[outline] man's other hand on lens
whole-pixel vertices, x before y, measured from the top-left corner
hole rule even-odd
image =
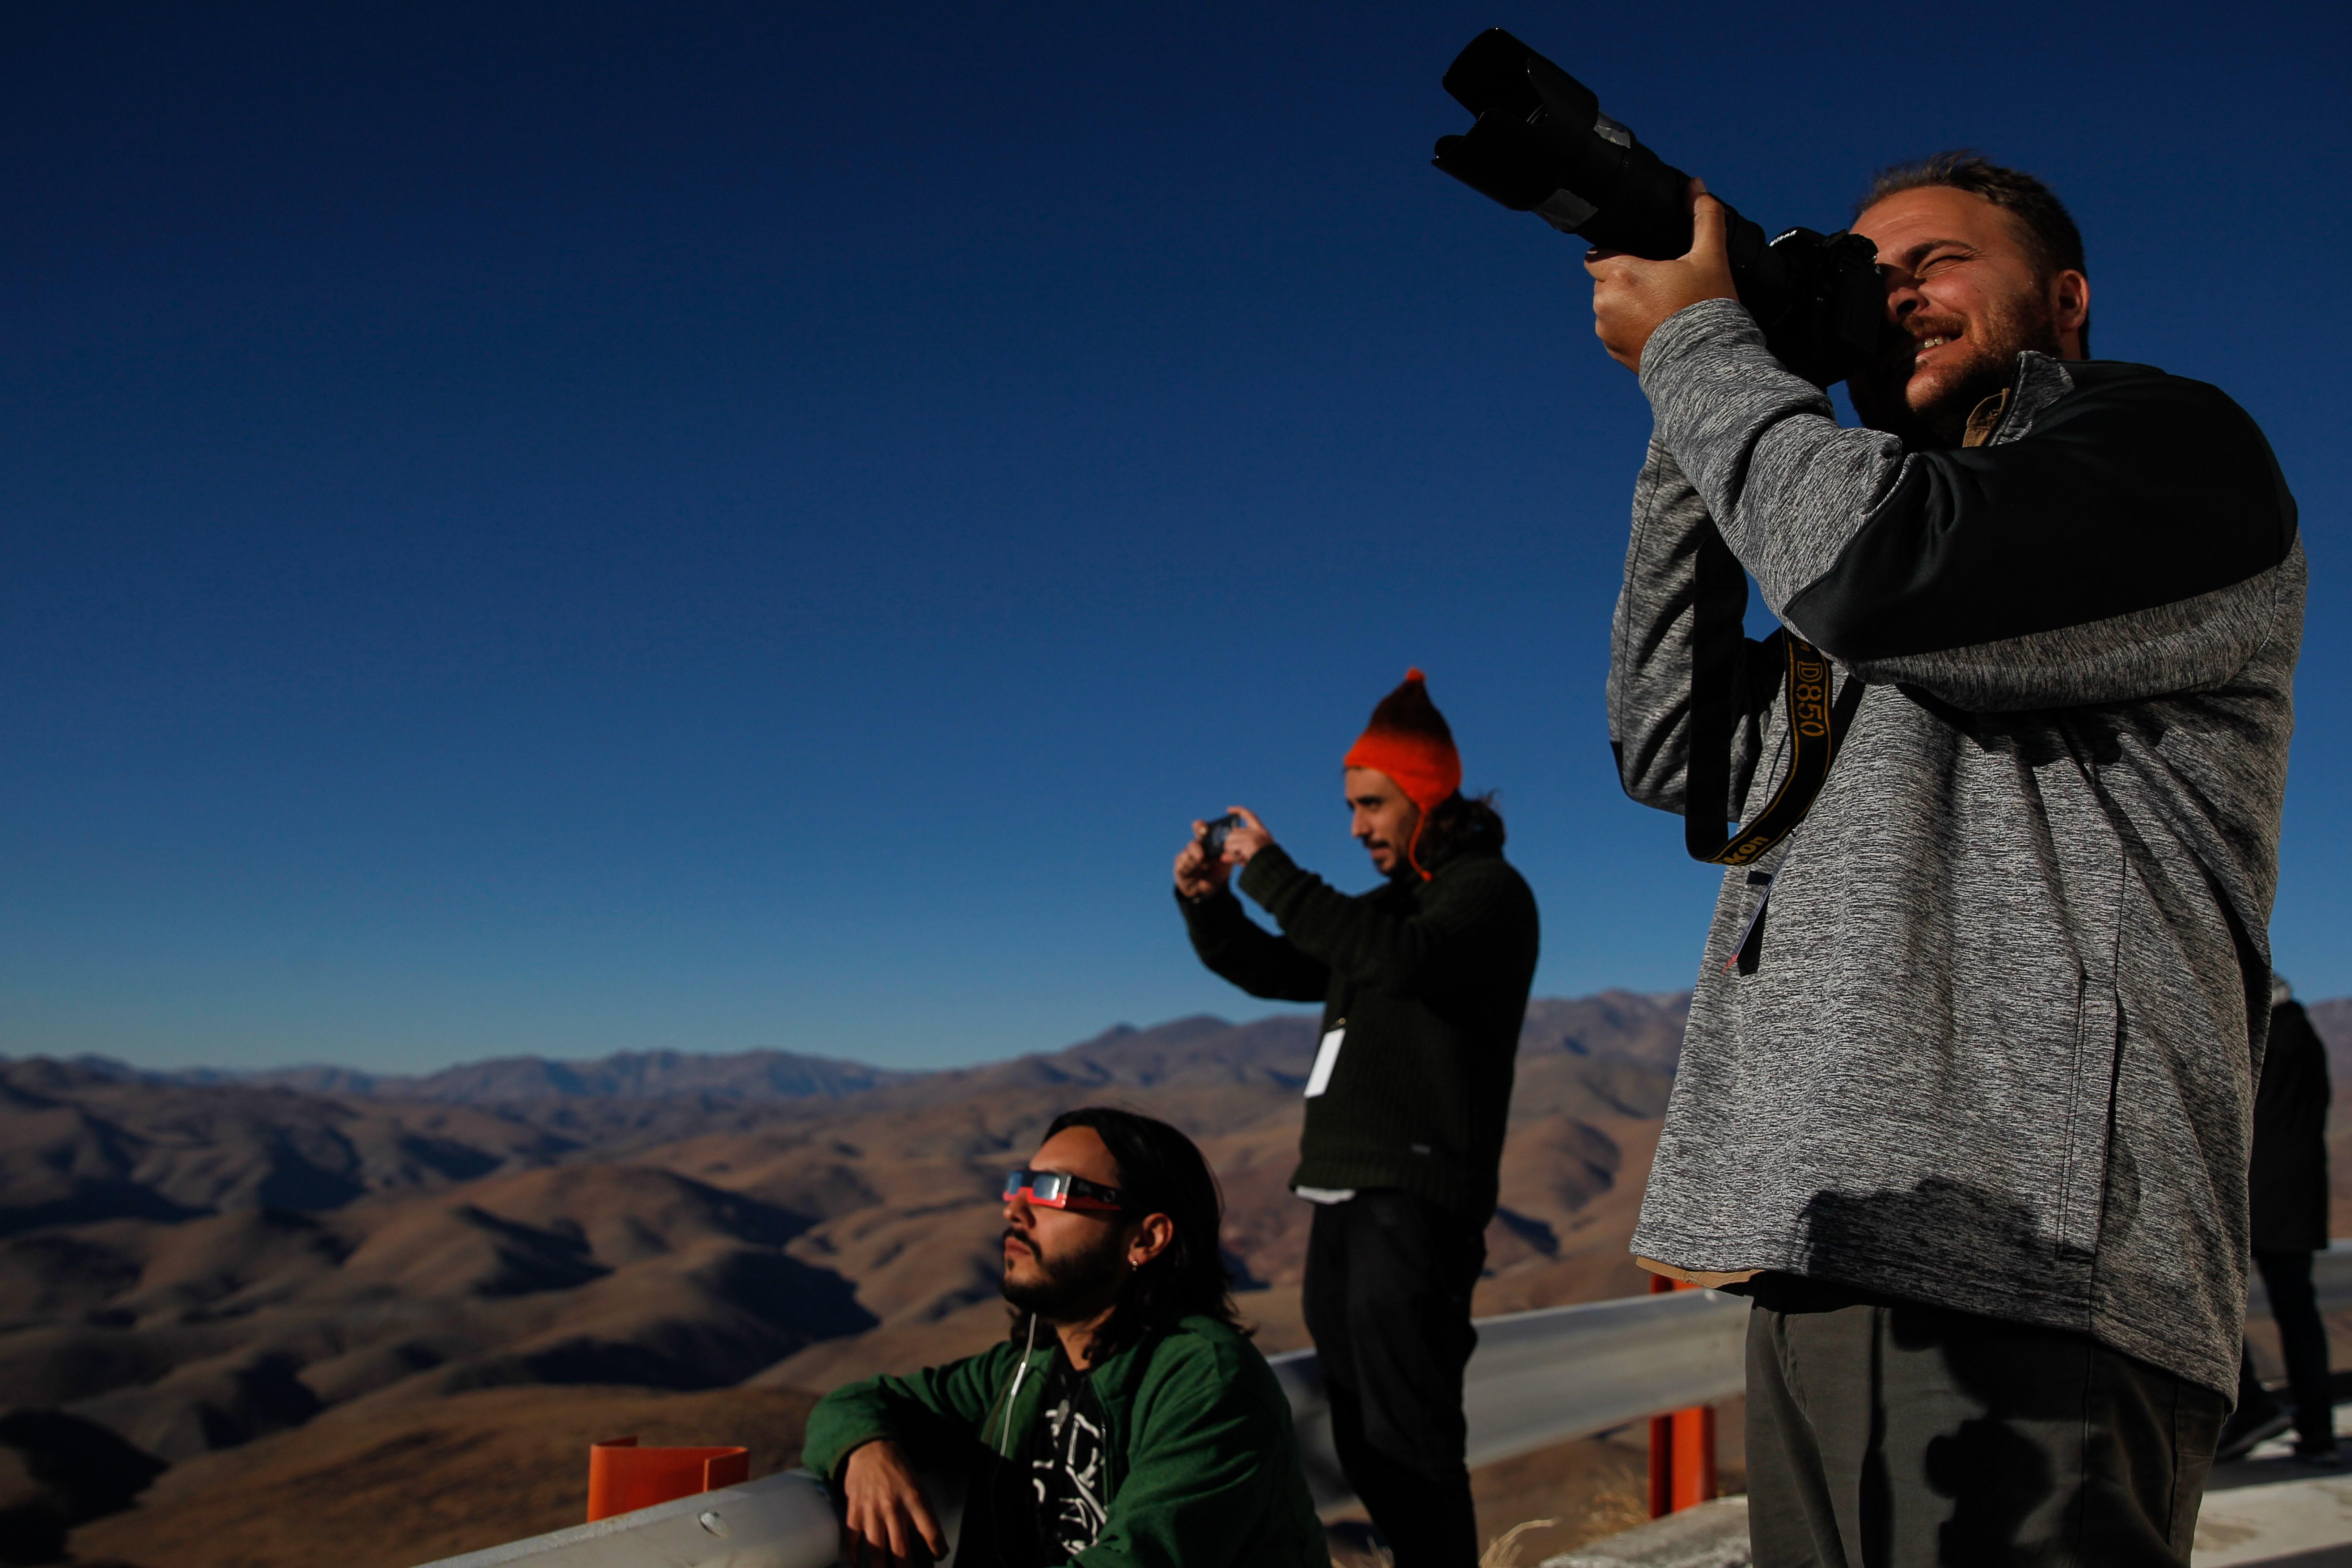
[[[1693,246],[1684,257],[1658,262],[1597,247],[1587,253],[1586,268],[1594,280],[1595,331],[1612,360],[1638,373],[1643,349],[1654,331],[1680,310],[1706,300],[1737,298],[1727,251],[1722,205],[1706,193],[1703,181],[1692,180]]]

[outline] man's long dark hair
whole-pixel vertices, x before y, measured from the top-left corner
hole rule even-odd
[[[1157,1212],[1170,1217],[1174,1237],[1163,1252],[1127,1277],[1108,1319],[1093,1336],[1089,1360],[1094,1363],[1169,1330],[1185,1315],[1205,1315],[1246,1334],[1234,1303],[1220,1243],[1223,1210],[1221,1189],[1200,1151],[1181,1131],[1156,1119],[1116,1108],[1088,1105],[1063,1113],[1047,1128],[1046,1140],[1073,1126],[1092,1129],[1101,1139],[1119,1171],[1117,1185],[1129,1208],[1123,1221]],[[1010,1337],[1018,1343],[1029,1339],[1031,1313],[1015,1310]]]
[[[1491,792],[1469,797],[1457,791],[1433,809],[1423,826],[1421,843],[1449,851],[1499,851],[1506,840],[1505,824],[1495,806],[1496,795]]]

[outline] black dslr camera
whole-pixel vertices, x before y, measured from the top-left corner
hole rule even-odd
[[[1625,127],[1601,111],[1596,94],[1503,29],[1492,27],[1463,50],[1442,79],[1445,90],[1477,118],[1468,133],[1438,140],[1433,164],[1508,208],[1534,212],[1560,231],[1581,236],[1596,246],[1656,260],[1684,256],[1693,241],[1685,174],[1664,163]],[[1726,206],[1727,236],[1733,279],[1742,302],[1763,329],[1771,351],[1789,369],[1824,388],[1870,362],[1885,343],[1885,294],[1872,242],[1860,237],[1793,228],[1768,241],[1761,227]]]

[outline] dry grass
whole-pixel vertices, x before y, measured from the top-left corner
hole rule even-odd
[[[740,1443],[750,1447],[755,1478],[794,1463],[811,1397],[794,1390],[739,1390],[676,1394],[593,1387],[520,1387],[478,1391],[387,1407],[355,1406],[331,1413],[303,1427],[174,1467],[134,1510],[81,1528],[70,1542],[77,1562],[112,1561],[150,1568],[400,1568],[578,1523],[584,1517],[588,1444],[635,1432],[647,1444]]]

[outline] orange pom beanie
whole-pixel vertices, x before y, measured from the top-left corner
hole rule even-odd
[[[1391,778],[1423,814],[1407,851],[1408,863],[1427,880],[1431,874],[1422,868],[1413,852],[1430,812],[1458,791],[1464,772],[1448,724],[1427,695],[1424,673],[1416,668],[1409,669],[1405,680],[1377,705],[1368,728],[1345,755],[1344,766],[1377,770]]]

